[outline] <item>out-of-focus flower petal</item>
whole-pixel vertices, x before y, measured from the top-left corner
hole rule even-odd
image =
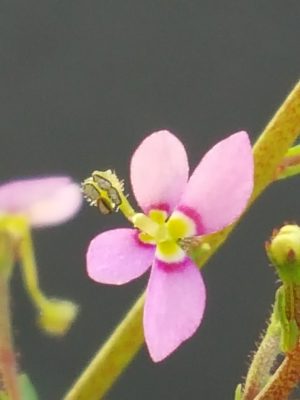
[[[82,197],[79,186],[67,177],[47,177],[41,178],[18,180],[7,183],[0,186],[0,213],[9,213],[24,214],[28,219],[30,224],[35,227],[39,227],[59,224],[71,218],[80,208],[82,201]]]
[[[145,245],[139,241],[136,230],[132,229],[115,229],[101,233],[92,240],[87,251],[87,267],[88,275],[94,280],[101,283],[121,285],[130,281],[142,275],[150,266],[154,258],[155,248],[153,245]]]
[[[152,134],[145,139],[136,150],[131,160],[131,180],[134,193],[138,203],[145,213],[152,208],[167,208],[167,211],[172,211],[178,202],[186,186],[189,170],[187,156],[183,144],[171,133],[167,131],[159,131]]]
[[[152,359],[156,362],[161,361],[171,353],[184,341],[192,336],[201,322],[205,306],[205,287],[199,270],[190,260],[186,259],[182,265],[167,265],[155,260],[151,273],[146,295],[146,301],[144,311],[144,325],[145,339]]]
[[[181,211],[186,211],[187,215],[194,217],[197,213],[199,217],[198,225],[203,227],[203,231],[197,234],[209,233],[217,231],[232,223],[238,218],[245,208],[253,189],[253,158],[251,146],[248,135],[242,131],[232,135],[216,144],[211,150],[207,152],[195,170],[190,179],[178,206]]]

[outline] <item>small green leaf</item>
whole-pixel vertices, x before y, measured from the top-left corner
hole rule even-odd
[[[240,384],[236,387],[234,400],[242,400],[242,385]]]
[[[29,378],[26,374],[20,374],[19,377],[19,382],[22,396],[22,400],[38,400],[38,397],[35,389]],[[6,398],[3,398],[3,400],[6,400]],[[2,400],[1,396],[0,399],[1,400]]]
[[[296,146],[290,148],[284,157],[278,168],[278,174],[277,179],[283,179],[294,176],[295,175],[300,174],[300,145],[296,145]]]

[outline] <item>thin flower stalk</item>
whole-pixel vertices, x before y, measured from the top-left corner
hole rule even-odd
[[[254,156],[255,172],[254,189],[250,200],[249,205],[265,190],[268,185],[274,181],[275,176],[275,172],[288,150],[293,144],[299,134],[300,120],[300,82],[298,82],[282,105],[271,120],[257,141],[253,150]],[[79,400],[84,398],[83,394],[89,386],[94,387],[95,376],[97,376],[99,381],[98,390],[90,391],[90,400],[97,400],[102,399],[105,394],[111,387],[117,378],[126,367],[127,363],[117,365],[119,369],[118,374],[114,373],[109,375],[102,379],[101,374],[96,372],[103,370],[104,366],[108,369],[115,365],[116,353],[112,350],[119,346],[118,340],[124,343],[127,340],[132,336],[131,325],[134,320],[140,321],[140,309],[134,305],[132,311],[136,310],[134,314],[129,312],[130,318],[126,317],[121,323],[124,328],[127,324],[129,328],[126,332],[127,337],[123,336],[116,341],[114,333],[105,343],[93,360],[93,368],[89,364],[81,376],[85,376],[84,383],[80,376],[65,398],[68,400]],[[238,222],[237,220],[235,223],[219,232],[214,234],[210,235],[208,241],[211,246],[211,251],[206,253],[198,263],[199,267],[203,266],[214,253],[225,241]],[[140,344],[132,344],[128,349],[134,356],[140,347]],[[111,346],[112,352],[105,354],[104,349]],[[140,298],[138,302],[143,301]]]

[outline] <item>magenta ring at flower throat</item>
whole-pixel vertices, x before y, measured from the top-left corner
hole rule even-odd
[[[169,216],[173,210],[170,209],[170,205],[166,203],[157,203],[159,204],[154,204],[148,207],[144,210],[145,214],[147,214],[148,215],[150,211],[155,210],[157,210],[162,211],[167,213],[168,215]]]
[[[166,262],[161,260],[157,257],[155,257],[157,266],[163,270],[168,273],[172,272],[175,269],[179,269],[184,270],[187,265],[189,261],[189,257],[185,255],[184,259],[177,262]],[[138,245],[145,248],[154,247],[156,247],[156,245],[150,243],[146,243],[141,240],[138,236],[140,232],[136,229],[135,239]]]
[[[196,228],[196,234],[199,235],[203,235],[205,232],[204,226],[203,226],[201,218],[198,212],[191,208],[187,206],[182,205],[175,209],[177,210],[184,214],[187,218],[191,219],[195,224]]]
[[[183,214],[195,224],[196,231],[195,234],[200,235],[204,233],[204,229],[202,224],[200,215],[194,210],[186,206],[182,205],[175,209],[174,211],[179,211]],[[160,258],[156,256],[156,261],[159,268],[169,273],[177,269],[185,270],[184,269],[189,261],[189,258],[186,254],[185,257],[178,261],[174,261],[170,262],[161,260]],[[168,214],[167,218],[171,217],[172,213],[169,212],[170,208],[168,204],[164,203],[159,203],[161,204],[154,205],[150,207],[148,213],[152,210],[158,210],[166,212]],[[137,228],[135,238],[138,244],[142,247],[147,248],[152,247],[156,247],[156,244],[147,243],[141,240],[139,236],[140,232]]]
[[[188,256],[184,256],[186,257],[182,260],[177,262],[166,262],[161,260],[156,257],[155,256],[156,261],[156,265],[162,270],[163,270],[168,273],[172,273],[176,268],[177,272],[179,269],[184,270],[190,261],[189,257]]]

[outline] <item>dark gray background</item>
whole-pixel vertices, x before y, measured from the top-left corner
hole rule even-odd
[[[0,78],[1,180],[24,176],[65,173],[80,181],[94,169],[115,168],[126,181],[126,187],[129,192],[128,167],[132,152],[145,135],[155,130],[166,128],[177,134],[187,146],[192,168],[208,148],[225,136],[240,129],[246,129],[254,140],[299,77],[299,62],[300,8],[299,1],[206,1],[153,0],[149,1],[59,0],[0,0]],[[144,348],[107,397],[108,400],[131,399],[135,400],[232,399],[234,388],[246,371],[248,354],[252,351],[268,316],[276,285],[276,279],[264,253],[263,244],[273,228],[286,220],[300,220],[299,182],[297,178],[273,186],[260,198],[224,247],[209,263],[204,271],[208,292],[208,303],[204,321],[196,335],[163,363],[154,365]],[[121,216],[103,217],[85,204],[82,211],[74,221],[60,227],[35,232],[41,283],[47,294],[71,298],[81,304],[81,314],[69,335],[60,341],[46,337],[35,327],[35,316],[16,271],[13,304],[16,342],[21,354],[20,363],[36,384],[42,400],[59,400],[94,352],[127,310],[146,283],[146,277],[123,287],[112,287],[95,284],[86,277],[84,256],[89,240],[100,231],[126,223]]]

